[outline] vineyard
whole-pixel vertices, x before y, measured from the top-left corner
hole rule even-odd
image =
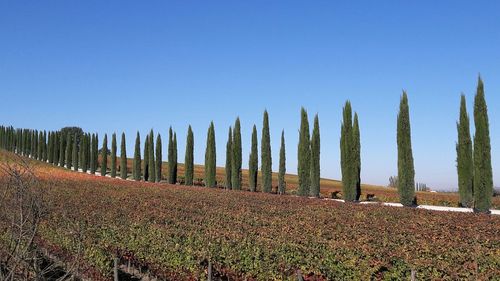
[[[239,280],[268,280],[295,279],[299,270],[307,280],[392,280],[406,278],[414,271],[418,279],[433,279],[446,280],[467,279],[482,280],[498,278],[500,274],[500,217],[480,214],[441,213],[410,208],[396,208],[350,204],[292,196],[279,196],[271,194],[243,192],[165,184],[126,181],[83,174],[33,161],[34,168],[49,202],[48,216],[41,224],[37,243],[63,259],[78,259],[87,277],[96,280],[109,280],[112,276],[112,264],[115,257],[162,279],[173,280],[193,280],[206,278],[208,261],[212,264],[214,274],[222,279]],[[2,160],[7,156],[2,151]]]

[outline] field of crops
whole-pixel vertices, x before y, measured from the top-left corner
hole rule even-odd
[[[35,168],[50,203],[49,217],[41,224],[39,242],[63,258],[71,259],[77,252],[91,279],[110,279],[112,260],[116,253],[130,257],[136,266],[141,266],[160,278],[171,280],[202,279],[206,276],[207,262],[211,260],[215,272],[230,279],[271,280],[292,279],[298,269],[310,280],[395,280],[408,277],[413,269],[418,279],[454,280],[459,279],[481,280],[494,279],[500,277],[500,217],[475,214],[445,213],[420,210],[338,203],[333,201],[214,189],[133,182],[82,174],[36,162]]]

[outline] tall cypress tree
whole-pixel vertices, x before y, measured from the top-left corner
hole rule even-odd
[[[216,187],[216,152],[215,135],[215,131],[213,121],[212,121],[208,130],[207,137],[207,141],[205,155],[205,187]]]
[[[278,194],[283,195],[281,194],[285,194],[286,182],[285,183],[286,165],[286,154],[285,143],[284,130],[282,131],[281,140],[280,152],[279,165],[278,186]]]
[[[493,193],[493,180],[491,158],[491,148],[489,130],[489,123],[487,109],[487,105],[485,100],[484,87],[481,77],[478,77],[478,84],[474,104],[474,117],[475,125],[474,148],[474,197],[475,201],[474,208],[476,212],[490,213],[491,201]]]
[[[73,138],[74,139],[73,142],[72,154],[73,168],[74,171],[78,171],[79,167],[78,156],[78,148],[79,148],[77,140],[78,140],[78,136],[76,132]]]
[[[87,151],[87,147],[88,139],[87,134],[84,134],[82,137],[82,141],[80,149],[80,153],[81,163],[82,172],[86,173],[88,169],[88,160],[87,155],[88,155]]]
[[[156,180],[155,156],[154,145],[154,134],[152,129],[151,128],[149,139],[149,182],[155,182]]]
[[[173,181],[175,185],[177,182],[178,164],[178,160],[177,143],[177,139],[176,134],[174,131],[173,140],[173,151],[174,155],[173,156]]]
[[[97,160],[95,157],[94,149],[96,140],[94,132],[91,136],[90,146],[89,149],[90,149],[89,152],[90,159],[89,166],[90,172],[91,174],[95,174],[96,169],[94,168],[96,167],[95,163]]]
[[[59,151],[60,143],[59,136],[59,132],[55,132],[54,135],[54,141],[53,148],[54,146],[53,153],[53,164],[56,165],[58,164],[59,156]],[[29,135],[28,136],[29,138]]]
[[[65,154],[66,158],[65,160],[66,166],[69,169],[73,168],[72,167],[72,153],[73,141],[74,141],[70,133],[68,131],[67,135],[66,150]]]
[[[261,146],[261,162],[262,184],[262,191],[269,193],[272,191],[272,163],[271,148],[269,126],[269,118],[267,110],[265,109],[263,119],[262,137]]]
[[[400,110],[398,115],[397,132],[398,156],[398,190],[400,197],[400,202],[405,206],[415,206],[415,183],[414,178],[415,174],[411,142],[411,135],[410,120],[408,100],[406,92],[403,91],[400,104]]]
[[[105,134],[101,151],[101,176],[105,176],[107,172],[107,165],[108,155],[107,138],[107,134]]]
[[[112,136],[111,155],[111,167],[110,176],[113,178],[117,177],[116,176],[116,168],[117,152],[116,133],[113,133]]]
[[[320,137],[319,118],[317,113],[314,120],[314,124],[311,142],[311,181],[310,196],[315,197],[320,197]]]
[[[309,125],[307,112],[303,107],[301,110],[301,124],[299,133],[298,156],[298,176],[299,180],[298,195],[303,196],[308,196],[310,187],[310,164],[311,158]]]
[[[60,167],[64,167],[65,163],[65,157],[66,145],[65,147],[66,141],[66,135],[64,135],[61,131],[60,140],[59,157],[59,165]],[[35,150],[34,148],[33,150]]]
[[[161,135],[158,133],[156,140],[156,154],[155,161],[156,159],[155,170],[156,182],[161,182],[162,178],[162,146]]]
[[[47,162],[48,158],[48,150],[47,137],[47,133],[44,129],[42,142],[43,144],[43,161],[46,162]]]
[[[133,174],[134,180],[139,181],[141,180],[141,161],[140,142],[140,137],[139,132],[137,132],[135,146],[134,154],[133,167]]]
[[[97,171],[98,167],[98,163],[99,163],[98,159],[99,153],[99,138],[97,132],[95,135],[95,140],[93,150],[95,162],[94,160],[94,171]]]
[[[173,131],[171,126],[169,129],[168,152],[168,172],[169,170],[168,177],[168,183],[171,184],[175,184],[175,180],[174,171],[175,167],[174,162],[174,156],[173,137]]]
[[[354,184],[356,192],[355,200],[359,200],[361,195],[361,152],[360,131],[359,124],[358,115],[359,114],[355,113],[354,118],[353,131],[352,129],[353,134],[354,162],[354,170],[353,175],[354,173]]]
[[[235,125],[233,131],[233,142],[232,171],[231,173],[232,177],[232,186],[233,190],[241,190],[242,174],[241,170],[242,164],[242,155],[241,132],[241,126],[239,117],[235,120]]]
[[[48,157],[48,161],[51,165],[53,162],[53,133],[49,131],[48,136],[48,151],[47,153]],[[23,148],[26,142],[25,135],[24,133],[23,140]],[[25,155],[25,150],[23,149],[23,155]]]
[[[472,142],[470,132],[470,122],[466,107],[466,100],[465,95],[461,95],[460,109],[459,122],[457,122],[458,141],[456,145],[457,157],[457,165],[458,181],[460,201],[460,205],[464,207],[473,207],[474,197],[473,193],[474,171],[473,157]]]
[[[250,191],[255,192],[257,188],[258,172],[258,149],[257,130],[255,125],[254,124],[252,132],[251,145],[251,150],[249,158],[249,185]]]
[[[193,185],[194,169],[194,138],[191,126],[189,126],[188,129],[186,145],[185,162],[185,179],[186,185],[190,186]]]
[[[144,151],[143,167],[144,181],[149,181],[150,172],[149,167],[149,154],[150,156],[149,149],[150,139],[150,135],[146,135],[146,137],[144,141]]]
[[[43,133],[41,130],[38,135],[37,155],[37,157],[38,160],[43,160]]]
[[[343,120],[341,128],[341,138],[340,142],[341,152],[341,174],[342,172],[343,197],[345,201],[355,201],[356,199],[354,179],[353,169],[354,165],[354,160],[353,153],[354,149],[353,145],[354,143],[353,139],[352,126],[352,110],[350,101],[346,101],[345,105],[343,109]]]
[[[121,140],[121,144],[120,163],[120,177],[123,179],[127,179],[127,164],[126,145],[126,139],[125,134],[126,133],[122,132]]]
[[[225,185],[226,189],[232,189],[232,175],[231,177],[232,171],[232,151],[233,153],[232,144],[232,127],[230,126],[229,128],[227,144],[226,145],[226,153],[225,178]]]

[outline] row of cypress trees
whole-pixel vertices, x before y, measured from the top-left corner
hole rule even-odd
[[[471,207],[480,212],[489,212],[493,188],[489,126],[483,83],[479,76],[474,105],[474,121],[476,129],[473,143],[470,134],[469,117],[467,113],[465,95],[461,96],[459,121],[457,122],[458,140],[456,147],[460,202],[462,206]],[[108,159],[107,135],[104,136],[102,147],[99,152],[97,134],[84,133],[66,134],[62,131],[50,132],[0,126],[0,147],[66,168],[76,170],[81,169],[94,175],[98,167],[98,157],[100,152],[101,175],[106,175]],[[346,201],[354,202],[359,200],[361,192],[361,154],[359,120],[356,112],[353,119],[351,103],[348,101],[344,104],[340,143],[343,194]],[[320,139],[319,118],[316,114],[311,137],[307,111],[302,107],[298,149],[298,195],[320,197]],[[398,190],[401,203],[405,206],[415,206],[415,172],[411,141],[411,131],[408,98],[407,93],[403,90],[397,121],[398,175]],[[157,182],[162,181],[162,148],[161,135],[157,134],[155,151],[153,129],[145,138],[143,162],[141,158],[140,134],[137,132],[132,169],[133,179]],[[228,138],[226,146],[225,189],[242,190],[242,155],[240,118],[237,118],[233,127],[229,127]],[[267,110],[263,113],[263,122],[261,142],[261,187],[263,192],[272,192],[272,163],[269,124],[269,116]],[[217,187],[215,132],[214,122],[211,122],[208,130],[205,154],[205,186],[210,187]],[[253,125],[251,141],[251,150],[249,158],[249,191],[256,191],[258,179],[258,141],[256,125]],[[194,185],[194,135],[189,125],[186,144],[184,181],[186,185]],[[174,185],[177,181],[177,136],[170,126],[168,145],[168,182]],[[281,136],[278,182],[278,194],[285,194],[286,157],[284,131]],[[121,135],[120,178],[127,179],[127,159],[124,133]],[[116,134],[112,134],[110,176],[116,178],[117,158]]]
[[[489,132],[489,123],[484,91],[484,85],[480,76],[479,78],[474,103],[474,120],[475,128],[474,141],[472,142],[470,131],[469,117],[467,112],[465,95],[461,95],[459,120],[457,124],[458,140],[456,145],[457,157],[457,169],[460,200],[460,204],[465,207],[472,207],[479,212],[488,212],[491,207],[491,200],[493,192],[493,178],[491,160],[491,148]]]

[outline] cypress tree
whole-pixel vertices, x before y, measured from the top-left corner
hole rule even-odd
[[[53,165],[57,165],[58,164],[59,154],[60,141],[59,138],[59,132],[54,132],[54,136],[53,151]]]
[[[150,139],[150,135],[146,135],[146,137],[144,141],[144,153],[143,165],[144,181],[149,181],[150,172],[149,167],[149,149]]]
[[[140,142],[140,136],[138,131],[136,137],[134,156],[133,165],[133,174],[134,180],[139,181],[141,180],[141,161]]]
[[[116,133],[113,133],[112,135],[111,154],[111,167],[110,176],[113,178],[117,177],[116,176],[116,168],[117,152]]]
[[[95,159],[94,164],[94,171],[97,171],[99,162],[98,160],[99,158],[99,139],[97,132],[95,135],[94,149],[93,147],[94,159]]]
[[[72,153],[73,141],[74,141],[70,133],[67,133],[66,152],[65,151],[66,158],[65,160],[67,169],[71,169],[72,167]]]
[[[175,185],[177,182],[178,163],[177,143],[177,139],[176,134],[174,131],[173,140],[173,151],[174,155],[173,156],[173,181]]]
[[[205,187],[216,187],[216,152],[215,135],[215,131],[213,121],[212,121],[208,130],[207,137],[207,141],[205,155]]]
[[[90,133],[87,134],[87,139],[86,156],[87,162],[86,166],[88,170],[91,170],[91,163],[90,163],[92,147],[92,138]]]
[[[226,145],[226,155],[225,176],[226,176],[225,185],[226,189],[232,189],[232,175],[231,177],[232,171],[232,151],[233,153],[232,144],[232,127],[230,126],[229,128],[227,144]]]
[[[154,134],[152,129],[151,128],[149,139],[149,182],[155,182],[156,180],[155,156],[154,145]]]
[[[120,175],[122,179],[127,179],[127,164],[126,145],[125,134],[126,133],[122,132],[121,140],[121,144],[120,163]]]
[[[487,105],[485,100],[484,87],[481,77],[478,77],[478,84],[474,104],[474,119],[475,125],[474,148],[474,180],[473,184],[474,188],[474,197],[475,201],[474,208],[475,212],[490,213],[491,203],[493,192],[493,180],[491,158],[491,148],[489,130],[489,123],[487,109]]]
[[[249,158],[249,185],[250,191],[255,192],[257,187],[258,173],[258,151],[257,130],[255,125],[253,126],[252,135],[251,146],[251,150]]]
[[[279,165],[278,186],[278,194],[283,195],[281,194],[285,194],[286,182],[285,183],[286,165],[286,156],[285,143],[284,130],[282,131],[281,140],[280,154]]]
[[[78,148],[79,148],[77,140],[78,140],[78,136],[75,132],[73,143],[72,154],[73,167],[74,171],[78,171],[79,167],[78,156]]]
[[[156,160],[155,169],[156,182],[161,182],[162,178],[162,146],[161,135],[158,133],[156,140],[156,152],[155,150],[156,155],[155,160]]]
[[[360,131],[359,124],[358,115],[356,112],[354,116],[353,133],[354,156],[354,184],[356,192],[355,200],[359,201],[361,194],[361,152]]]
[[[415,174],[411,142],[411,135],[410,120],[408,100],[406,92],[403,91],[400,104],[400,110],[398,115],[397,132],[398,156],[398,190],[400,197],[400,202],[405,206],[415,206],[415,183],[414,178]]]
[[[241,170],[242,164],[242,155],[241,132],[241,126],[239,117],[235,120],[235,125],[233,131],[233,141],[232,170],[231,174],[232,178],[232,186],[233,190],[241,190],[242,174]]]
[[[90,155],[90,172],[91,174],[95,174],[96,168],[94,167],[96,167],[95,163],[97,160],[95,156],[94,150],[95,145],[94,144],[96,143],[96,139],[95,134],[92,134],[91,138],[91,142],[90,147],[91,148]]]
[[[194,169],[194,138],[191,126],[189,126],[188,129],[186,145],[185,162],[185,179],[186,185],[190,186],[193,185]]]
[[[87,134],[84,134],[82,137],[82,142],[80,148],[80,152],[81,166],[82,172],[86,173],[88,169],[88,153],[87,155],[88,139]]]
[[[42,139],[43,147],[43,161],[46,162],[47,162],[48,158],[48,150],[47,137],[47,133],[44,129],[43,136],[43,141]]]
[[[53,162],[53,133],[49,131],[48,136],[48,153],[47,151],[48,157],[48,161],[51,165]],[[24,135],[23,140],[24,145],[26,144],[26,140]],[[25,149],[23,152],[23,155],[25,155]]]
[[[59,165],[60,167],[64,167],[65,163],[65,157],[66,145],[66,141],[67,139],[65,135],[61,132],[60,139],[59,157]],[[34,148],[33,150],[35,150]]]
[[[105,134],[101,151],[101,176],[105,176],[107,172],[107,165],[108,155],[107,138],[107,134]]]
[[[343,121],[341,127],[341,138],[340,142],[341,150],[341,174],[342,172],[343,197],[345,201],[355,201],[355,190],[353,170],[354,164],[353,150],[354,151],[353,145],[352,122],[352,110],[350,101],[346,101],[345,105],[343,109]]]
[[[42,160],[43,158],[43,133],[41,130],[38,134],[37,153],[37,160]],[[14,142],[13,142],[14,144],[16,143]]]
[[[267,110],[264,111],[262,134],[261,149],[261,159],[262,187],[262,191],[268,193],[272,192],[272,163],[271,148],[269,126],[269,118]]]
[[[301,110],[301,124],[299,133],[298,156],[298,181],[299,179],[298,195],[303,196],[308,196],[310,187],[310,165],[311,159],[310,142],[310,138],[309,125],[307,112],[303,107]]]
[[[168,177],[168,183],[171,184],[175,184],[174,168],[174,156],[173,137],[173,131],[171,126],[169,129],[168,152],[168,172],[169,170]]]
[[[461,95],[460,109],[459,122],[457,122],[458,141],[456,145],[457,159],[458,187],[459,187],[460,205],[467,208],[473,207],[474,197],[473,193],[474,169],[473,159],[472,142],[470,132],[470,122],[466,107],[466,100],[465,95]]]
[[[320,197],[320,137],[319,118],[317,113],[314,120],[314,124],[311,142],[311,181],[310,196],[315,197]]]

